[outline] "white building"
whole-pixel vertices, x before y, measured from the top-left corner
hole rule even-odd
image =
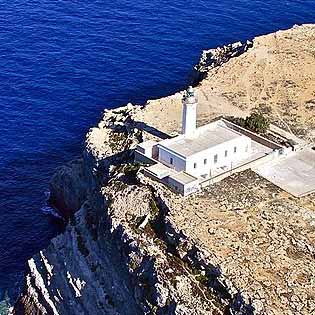
[[[160,142],[157,146],[158,150],[158,161],[177,171],[183,171],[196,177],[206,177],[215,175],[216,169],[224,167],[232,169],[234,165],[241,160],[246,158],[250,155],[251,145],[251,139],[244,135],[227,127],[222,122],[218,121],[196,129],[193,135],[188,137],[184,134],[172,139],[168,139]]]
[[[182,134],[173,138],[164,140],[157,142],[150,140],[146,142],[139,144],[136,150],[136,159],[141,160],[146,157],[156,164],[146,168],[146,174],[163,181],[178,191],[185,195],[195,191],[200,181],[215,176],[223,171],[231,170],[236,164],[250,156],[251,152],[252,139],[246,135],[235,129],[228,127],[224,120],[219,120],[197,128],[197,113],[198,99],[192,87],[189,87],[184,96],[183,101],[182,126]]]

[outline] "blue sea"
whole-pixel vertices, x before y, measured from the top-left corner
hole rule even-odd
[[[91,0],[87,1],[69,0],[0,0],[0,208],[0,301],[7,294],[13,302],[19,290],[26,260],[48,245],[51,238],[63,229],[62,221],[53,216],[45,204],[49,180],[57,167],[80,155],[85,133],[100,117],[103,109],[116,107],[128,102],[143,103],[148,99],[161,97],[183,89],[190,81],[192,66],[197,63],[202,50],[290,27],[295,24],[315,22],[315,0],[167,0],[111,0]]]

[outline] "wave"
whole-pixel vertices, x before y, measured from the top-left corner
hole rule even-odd
[[[59,219],[64,220],[64,219],[58,212],[58,211],[48,205],[41,207],[41,210],[44,214],[51,215]]]
[[[45,214],[54,216],[56,218],[60,219],[64,221],[64,218],[60,215],[56,209],[48,204],[48,203],[50,196],[50,191],[46,190],[44,193],[45,195],[46,203],[42,208],[41,206],[41,211]]]

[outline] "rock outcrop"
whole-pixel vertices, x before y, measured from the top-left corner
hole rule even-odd
[[[311,314],[315,305],[313,276],[315,272],[314,255],[314,215],[315,207],[312,197],[298,200],[278,191],[263,180],[248,173],[236,175],[199,194],[186,198],[179,197],[163,186],[143,176],[138,165],[133,163],[133,148],[144,139],[166,136],[180,128],[181,92],[169,97],[148,102],[146,106],[127,106],[105,112],[102,121],[87,134],[85,149],[81,159],[72,162],[57,171],[51,182],[51,201],[69,221],[65,232],[52,240],[50,246],[29,260],[24,289],[12,312],[17,315],[72,314],[147,314],[172,315],[230,314],[239,315],[264,314]],[[254,39],[253,43],[239,44],[205,52],[198,69],[204,79],[198,86],[200,104],[198,118],[200,125],[219,115],[242,115],[251,109],[237,103],[244,94],[225,94],[224,78],[240,70],[239,65],[256,68],[255,56],[263,59],[262,50],[272,54],[286,54],[284,42],[300,44],[286,50],[296,50],[305,45],[315,48],[315,26],[308,25]],[[304,95],[309,95],[309,84],[315,77],[306,72]],[[303,135],[312,135],[312,125],[308,124]],[[302,81],[303,73],[296,71],[296,80]],[[303,271],[289,272],[290,265]],[[308,60],[311,48],[307,48],[304,58]],[[290,218],[286,217],[286,211],[294,213]],[[265,58],[264,64],[276,60]],[[236,90],[243,85],[235,81]],[[294,108],[286,110],[295,116]],[[298,63],[303,59],[301,51]],[[267,114],[273,117],[272,109]],[[303,127],[301,119],[299,127]]]
[[[51,245],[29,261],[26,279],[26,290],[16,305],[14,314],[186,314],[223,314],[230,309],[232,314],[252,314],[252,308],[248,301],[243,300],[237,289],[222,274],[219,267],[211,264],[207,259],[212,255],[189,240],[176,226],[169,215],[168,199],[164,195],[164,188],[153,185],[140,175],[137,177],[137,165],[133,164],[132,149],[141,139],[142,132],[137,128],[139,124],[133,119],[141,107],[128,107],[106,112],[104,118],[97,128],[93,128],[87,136],[86,149],[82,159],[73,162],[58,171],[51,181],[52,203],[62,197],[62,207],[64,215],[71,217],[65,232],[52,240]]]
[[[209,71],[217,67],[221,66],[232,58],[237,57],[246,52],[249,48],[253,47],[253,42],[248,40],[244,43],[238,42],[215,48],[215,49],[204,50],[201,57],[200,62],[194,68],[195,72],[194,79],[194,85],[196,85],[204,79],[206,78]]]

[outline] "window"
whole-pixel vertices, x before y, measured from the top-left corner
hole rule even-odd
[[[226,149],[225,151],[225,157],[229,156],[228,155],[228,151]]]
[[[214,156],[214,163],[217,163],[218,161],[218,155],[216,153]]]
[[[197,163],[194,163],[194,169],[198,168],[197,167]]]
[[[237,147],[235,145],[234,149],[234,153],[238,152],[237,151]]]
[[[245,150],[245,152],[248,152],[248,145],[246,145]]]
[[[207,159],[204,159],[204,164],[207,164]]]
[[[173,164],[173,158],[170,158],[170,164]]]

